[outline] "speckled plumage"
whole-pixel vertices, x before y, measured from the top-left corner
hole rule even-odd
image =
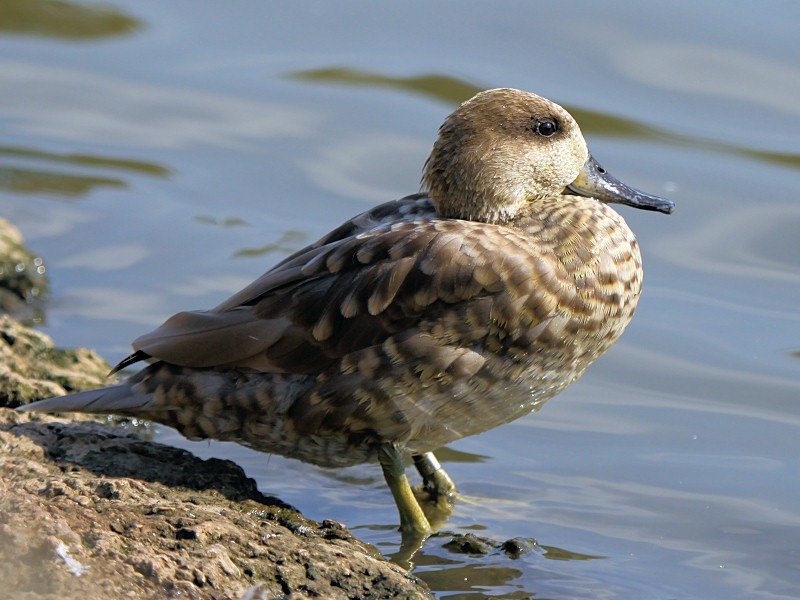
[[[298,253],[270,272],[283,285],[236,304],[252,318],[279,321],[285,332],[255,354],[249,348],[239,370],[201,370],[158,363],[130,379],[136,393],[153,394],[148,417],[175,427],[189,437],[226,439],[325,466],[342,466],[375,460],[378,444],[390,440],[415,453],[430,451],[463,436],[475,434],[524,415],[568,385],[616,340],[633,314],[641,285],[641,262],[634,237],[614,210],[590,200],[573,199],[583,210],[558,208],[487,230],[485,224],[438,219],[427,197],[414,196],[379,207],[354,219],[358,231]],[[136,343],[137,349],[153,353],[148,336]],[[576,225],[567,236],[559,234],[568,220]],[[290,283],[283,282],[283,271],[297,271]]]
[[[523,416],[566,387],[616,341],[634,314],[643,279],[637,240],[622,218],[603,201],[618,201],[668,213],[671,203],[618,186],[590,157],[577,125],[563,108],[537,96],[515,90],[489,90],[462,105],[443,125],[422,177],[427,192],[383,204],[348,221],[316,243],[288,257],[248,287],[210,311],[180,313],[134,343],[135,354],[122,364],[148,359],[152,364],[119,386],[40,404],[37,409],[125,413],[171,425],[189,437],[230,440],[324,466],[343,466],[377,460],[380,445],[389,443],[410,454],[421,454]]]

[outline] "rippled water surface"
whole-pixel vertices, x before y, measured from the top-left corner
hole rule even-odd
[[[537,413],[500,429],[455,443],[442,457],[464,494],[444,530],[475,533],[500,541],[515,537],[536,538],[540,548],[513,560],[500,552],[481,557],[452,553],[434,536],[416,559],[416,572],[443,598],[796,598],[800,592],[800,270],[800,51],[796,2],[751,3],[675,2],[663,6],[628,3],[295,3],[284,8],[269,3],[111,2],[101,5],[48,0],[9,0],[0,6],[0,208],[48,263],[53,285],[44,329],[62,345],[95,347],[113,362],[127,354],[128,342],[179,309],[211,307],[291,251],[373,204],[417,191],[420,171],[440,123],[456,104],[484,87],[512,86],[536,91],[568,107],[578,119],[596,157],[622,180],[678,202],[672,217],[621,208],[644,249],[647,282],[637,315],[621,342],[577,383]],[[340,519],[388,555],[398,550],[394,507],[376,466],[332,472],[225,444],[188,443],[164,429],[160,439],[239,462],[266,492],[274,492],[312,517]]]

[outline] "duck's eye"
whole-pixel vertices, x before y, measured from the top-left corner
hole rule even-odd
[[[556,121],[552,119],[545,119],[537,122],[535,126],[535,131],[540,135],[545,137],[549,137],[555,134],[558,130],[558,125]]]

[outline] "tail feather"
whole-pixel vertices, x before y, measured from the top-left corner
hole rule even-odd
[[[147,412],[152,398],[152,394],[137,395],[133,391],[131,385],[124,383],[118,385],[47,399],[28,404],[17,408],[19,412],[80,412],[106,414],[136,415]]]

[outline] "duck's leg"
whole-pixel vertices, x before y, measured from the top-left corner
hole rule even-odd
[[[400,518],[400,529],[404,535],[411,534],[418,536],[426,536],[431,533],[431,527],[413,493],[405,473],[402,454],[394,444],[387,443],[382,445],[379,450],[379,459],[385,479],[391,491],[398,509]]]
[[[424,489],[436,499],[442,498],[452,499],[456,492],[456,486],[452,479],[444,469],[432,452],[428,452],[423,454],[413,456],[414,463],[423,480]]]

